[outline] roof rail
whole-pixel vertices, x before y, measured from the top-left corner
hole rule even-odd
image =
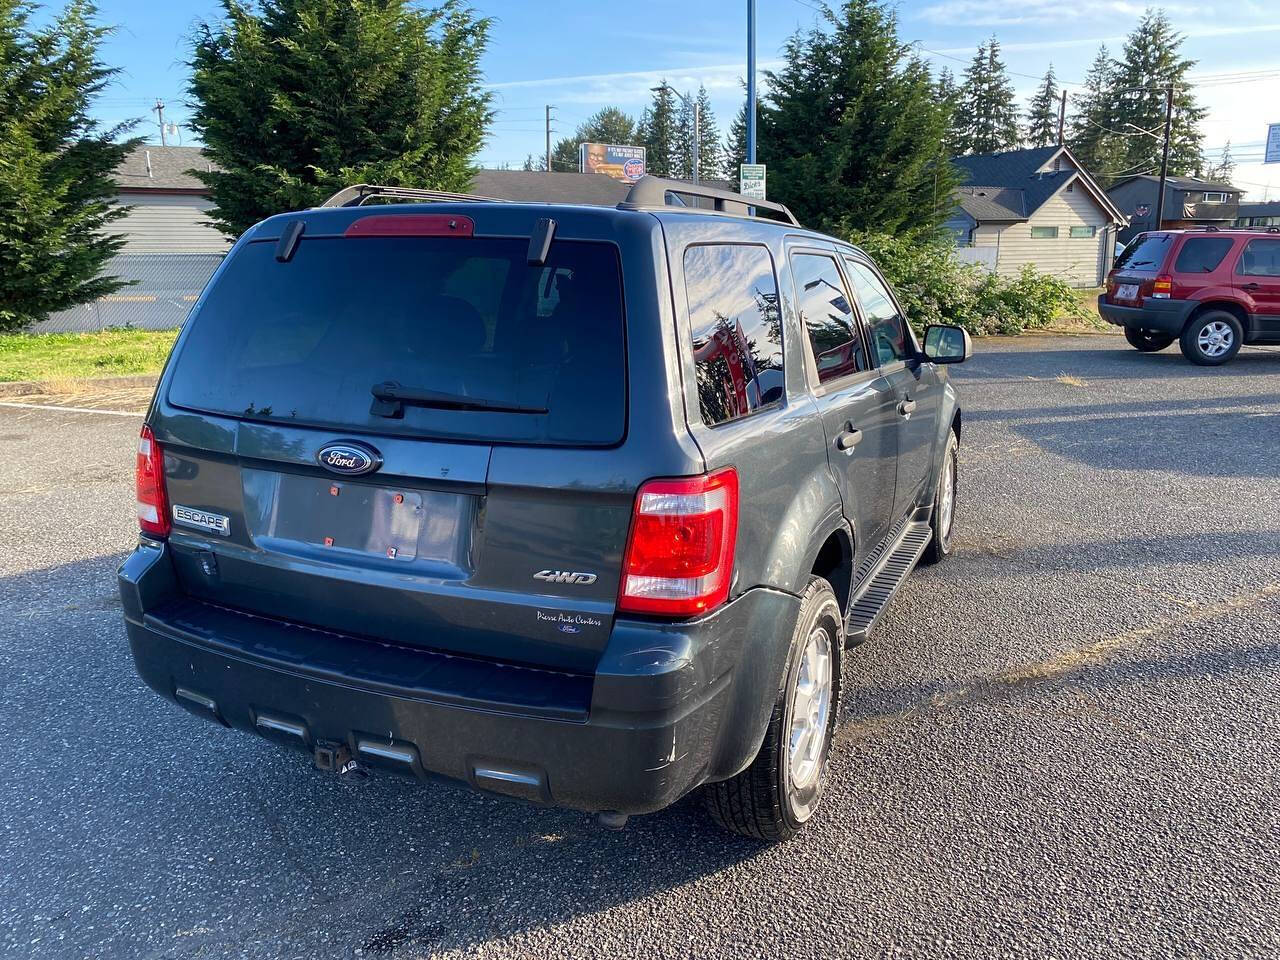
[[[800,223],[786,206],[779,203],[749,198],[737,193],[683,181],[652,176],[645,176],[632,185],[626,199],[617,205],[618,210],[636,210],[685,204],[679,198],[683,196],[712,200],[712,209],[700,208],[706,211],[740,217],[748,217],[752,208],[757,211],[756,216],[760,216],[762,211],[799,228]],[[672,205],[668,198],[674,195],[676,203]]]
[[[361,206],[370,198],[383,198],[397,200],[427,202],[506,202],[496,198],[467,194],[455,193],[397,186],[389,186],[370,184],[356,184],[340,190],[321,204],[320,208]]]

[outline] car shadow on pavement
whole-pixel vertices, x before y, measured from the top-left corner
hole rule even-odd
[[[1046,451],[1103,470],[1140,470],[1209,477],[1274,477],[1277,470],[1275,436],[1280,424],[1280,413],[1215,412],[1211,413],[1165,411],[1139,415],[1010,422],[1008,430],[1033,442]]]
[[[1156,353],[1142,353],[1129,347],[1122,341],[1109,348],[1086,346],[1076,349],[1007,349],[984,352],[980,340],[973,359],[955,372],[956,380],[1051,380],[1064,372],[1087,379],[1091,377],[1113,379],[1198,378],[1260,376],[1280,374],[1280,349],[1263,347],[1246,347],[1229,363],[1220,367],[1199,367],[1187,361],[1175,347]]]

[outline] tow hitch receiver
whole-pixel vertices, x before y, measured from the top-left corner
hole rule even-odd
[[[329,741],[317,741],[315,746],[313,759],[315,768],[322,771],[338,773],[343,771],[351,761],[351,753],[345,744]]]

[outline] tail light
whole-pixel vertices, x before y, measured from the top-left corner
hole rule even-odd
[[[637,494],[624,561],[618,611],[668,616],[694,616],[714,609],[727,599],[732,571],[738,519],[738,475],[732,467],[707,475],[691,478],[654,480],[644,483]]]
[[[138,523],[143,533],[163,538],[169,535],[171,528],[163,468],[163,453],[150,427],[144,424],[139,437],[136,464],[136,492]]]
[[[1157,299],[1168,299],[1172,291],[1172,278],[1168,275],[1161,275],[1156,277],[1153,283],[1151,297]]]

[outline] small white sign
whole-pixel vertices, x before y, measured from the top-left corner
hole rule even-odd
[[[1274,123],[1269,125],[1264,156],[1264,163],[1280,163],[1280,123]]]
[[[740,194],[751,199],[766,200],[766,168],[764,164],[741,164],[740,169]]]

